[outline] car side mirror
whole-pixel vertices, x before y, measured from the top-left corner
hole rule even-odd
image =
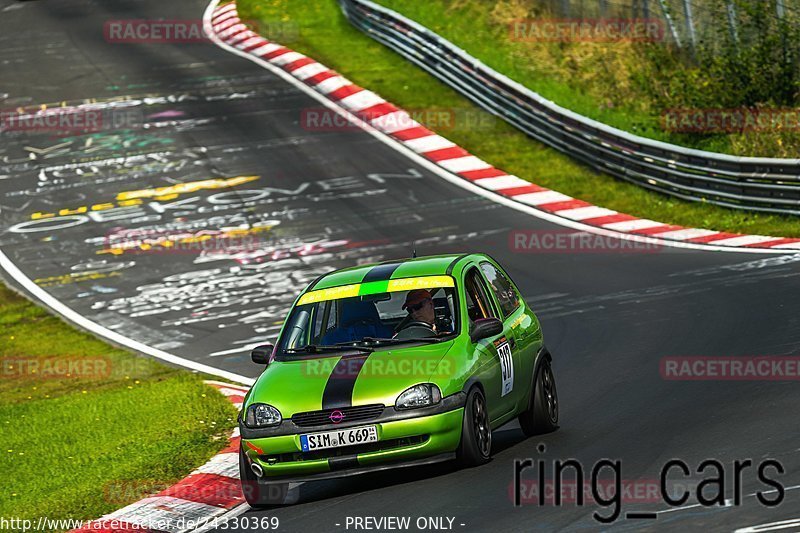
[[[269,364],[270,358],[272,353],[274,349],[274,345],[270,344],[267,344],[258,346],[251,351],[251,358],[254,363],[258,364],[265,365]]]
[[[470,338],[473,343],[475,343],[483,339],[501,334],[503,331],[503,324],[499,319],[495,318],[476,319],[470,332]]]

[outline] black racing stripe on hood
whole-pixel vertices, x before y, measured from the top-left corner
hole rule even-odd
[[[354,356],[346,356],[341,358],[332,370],[325,387],[322,398],[322,409],[334,409],[352,406],[352,394],[360,371],[370,354],[361,354]]]
[[[374,267],[367,272],[362,281],[362,283],[377,281],[389,280],[394,272],[403,262],[393,262],[391,263],[381,264]]]

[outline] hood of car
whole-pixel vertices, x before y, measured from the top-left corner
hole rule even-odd
[[[276,407],[284,418],[289,418],[297,413],[362,405],[381,404],[388,406],[393,405],[398,395],[408,388],[419,383],[448,381],[450,372],[449,365],[439,365],[454,343],[452,340],[440,343],[414,346],[401,346],[381,348],[371,353],[356,353],[341,355],[326,355],[289,361],[273,361],[256,381],[248,395],[244,408],[254,403],[266,403]]]

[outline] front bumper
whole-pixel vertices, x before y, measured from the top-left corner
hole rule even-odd
[[[304,481],[345,476],[400,466],[411,466],[452,459],[460,441],[465,395],[460,393],[446,398],[438,405],[431,408],[399,412],[389,407],[379,418],[353,423],[311,428],[296,428],[291,434],[285,424],[271,430],[273,436],[262,436],[265,430],[253,430],[240,423],[240,431],[247,464],[258,463],[265,474],[259,481]],[[374,443],[306,452],[301,452],[300,435],[350,427],[368,426],[376,425],[379,442]]]

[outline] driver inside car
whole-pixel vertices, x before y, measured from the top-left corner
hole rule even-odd
[[[432,297],[430,292],[425,289],[416,289],[411,291],[407,294],[405,302],[401,308],[409,313],[408,323],[418,322],[422,322],[428,325],[434,332],[438,333],[436,323],[435,311]]]

